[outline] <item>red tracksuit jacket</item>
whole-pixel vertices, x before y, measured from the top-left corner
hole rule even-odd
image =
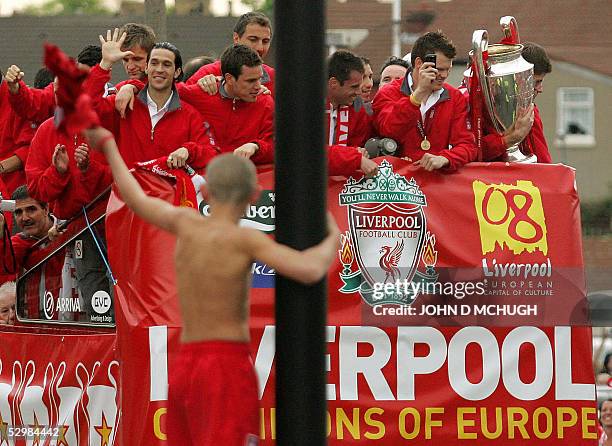
[[[328,146],[328,171],[329,175],[350,176],[360,169],[362,154],[356,150],[356,147],[364,147],[365,143],[373,134],[373,114],[370,104],[365,104],[359,96],[354,103],[347,107],[343,107],[339,108],[337,117],[335,121],[334,143]],[[325,138],[329,143],[329,129],[331,117],[331,104],[328,99],[326,109],[326,129]],[[341,112],[348,112],[348,129],[342,129],[344,125],[340,116]],[[341,137],[345,140],[340,141]]]
[[[427,111],[423,128],[432,148],[427,152],[419,147],[423,138],[417,127],[417,122],[422,120],[420,109],[410,101],[411,90],[406,77],[394,81],[380,90],[375,97],[373,103],[377,128],[382,136],[387,136],[396,140],[400,146],[399,156],[406,156],[415,161],[421,158],[425,153],[429,153],[446,157],[450,161],[449,169],[455,169],[467,163],[475,160],[477,156],[477,150],[467,111],[467,100],[457,89],[448,84],[444,83],[444,91],[438,101]]]
[[[522,152],[526,154],[532,153],[536,155],[538,163],[552,163],[552,160],[543,131],[543,127],[537,106],[534,106],[534,122],[532,128],[524,140],[519,145]],[[500,161],[505,157],[506,149],[506,145],[503,140],[503,136],[497,134],[494,130],[486,129],[485,132],[488,130],[491,132],[482,137],[482,145],[483,161]]]
[[[83,173],[77,166],[74,157],[75,150],[85,139],[79,135],[69,137],[58,132],[55,127],[53,118],[49,118],[41,125],[32,141],[30,153],[26,166],[26,172],[29,193],[35,199],[48,203],[50,209],[55,216],[62,219],[68,219],[81,212],[82,206],[86,205],[109,186],[112,182],[112,176],[103,154],[95,150],[89,151],[90,161],[88,169]],[[69,165],[66,173],[60,174],[52,163],[52,158],[56,144],[64,144],[69,158]]]
[[[167,111],[153,129],[146,99],[146,88],[142,89],[134,102],[134,110],[128,111],[125,119],[121,119],[119,115],[115,110],[115,95],[102,99],[105,83],[110,79],[110,73],[96,65],[90,72],[89,80],[84,87],[86,92],[92,97],[92,103],[103,123],[112,122],[109,129],[113,132],[117,139],[120,153],[128,166],[132,167],[135,163],[159,158],[168,154],[181,147],[187,148],[189,152],[188,164],[200,172],[214,156],[218,154],[218,150],[207,136],[199,114],[194,108],[182,100],[175,90]]]
[[[214,62],[203,66],[186,81],[187,85],[191,85],[197,83],[198,80],[206,75],[211,74],[218,76],[222,76],[221,65],[221,61],[218,60]],[[269,89],[272,95],[274,95],[274,86],[275,70],[271,67],[263,63],[263,76],[260,82]]]
[[[25,164],[27,159],[30,143],[35,133],[36,125],[30,121],[22,118],[15,113],[10,105],[8,88],[6,82],[3,81],[0,85],[0,161],[15,155]],[[21,169],[14,172],[2,174],[2,178],[8,190],[8,194],[12,194],[15,189],[26,182],[24,170]]]
[[[338,111],[339,116],[343,110],[348,111],[348,129],[342,130],[343,125],[341,117],[337,116],[335,123],[334,141],[332,142],[331,146],[339,145],[355,147],[364,147],[366,141],[374,135],[373,126],[373,111],[370,103],[364,103],[361,97],[357,97],[354,103],[347,107],[340,107]],[[326,109],[326,140],[328,141],[329,130],[331,115],[331,104],[328,99]],[[348,137],[343,141],[340,140],[344,135]]]
[[[274,99],[269,95],[258,95],[256,102],[247,102],[227,97],[222,83],[216,95],[210,95],[202,90],[197,84],[187,85],[180,83],[177,88],[181,98],[193,106],[200,114],[206,128],[211,132],[212,136],[223,153],[232,152],[238,147],[246,143],[253,142],[258,144],[259,149],[250,159],[256,164],[268,164],[273,162],[273,139],[274,129],[273,125],[274,107]]]
[[[10,95],[10,101],[12,106],[17,113],[24,118],[31,120],[37,123],[41,123],[50,117],[54,115],[55,105],[56,106],[53,82],[43,89],[33,89],[29,87],[22,81],[19,81],[20,87],[18,93],[14,95]],[[129,81],[124,81],[117,84],[116,88],[119,88]],[[87,88],[85,86],[88,81],[87,79],[83,88]]]
[[[12,253],[9,245],[5,241],[3,237],[0,238],[0,251],[3,257],[1,266],[0,267],[0,284],[1,284],[7,281],[15,281],[17,276],[22,272],[24,261],[30,252],[32,246],[39,240],[37,239],[28,237],[23,233],[19,233],[11,236],[11,241],[13,249]],[[13,271],[13,254],[14,252],[15,268]]]
[[[43,89],[34,89],[27,86],[23,81],[19,81],[20,87],[18,93],[9,95],[11,105],[17,114],[22,117],[40,124],[54,114],[55,104],[54,87],[53,82]]]
[[[22,270],[34,266],[28,264],[30,254],[34,252],[32,248],[40,239],[28,235],[23,232],[21,232],[10,237],[13,250],[12,254],[9,244],[5,242],[4,238],[0,238],[0,251],[3,257],[1,262],[3,263],[0,267],[0,285],[6,281],[14,281],[17,276],[21,274]],[[59,277],[61,280],[61,270],[65,257],[56,255],[46,266],[46,272],[53,271],[50,276],[55,279],[58,275],[56,272],[59,267]],[[51,213],[49,217],[55,225],[58,221]],[[14,252],[15,268],[13,271],[13,254]],[[35,289],[33,294],[38,296],[38,289]],[[33,281],[28,281],[31,285]],[[41,250],[41,247],[36,248]]]

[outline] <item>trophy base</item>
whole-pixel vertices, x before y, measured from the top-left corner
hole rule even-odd
[[[534,154],[526,155],[522,153],[517,145],[513,145],[507,149],[506,158],[507,162],[516,163],[537,163],[537,158]]]

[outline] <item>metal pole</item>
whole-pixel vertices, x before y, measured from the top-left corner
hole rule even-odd
[[[276,143],[275,164],[276,240],[297,249],[305,249],[321,241],[325,233],[326,186],[327,182],[324,146],[324,58],[325,2],[321,0],[275,2],[276,44]],[[318,446],[326,444],[326,419],[325,370],[326,280],[314,286],[304,286],[277,275],[276,282],[276,359],[277,445],[282,446]]]
[[[398,57],[402,57],[401,50],[401,42],[400,38],[401,28],[401,0],[393,0],[392,7],[392,32],[393,42],[392,51],[392,55]]]

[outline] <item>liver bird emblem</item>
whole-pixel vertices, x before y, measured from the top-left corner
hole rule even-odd
[[[389,246],[382,246],[379,252],[383,255],[379,258],[379,265],[386,274],[384,283],[388,282],[393,283],[400,278],[400,271],[397,265],[398,265],[402,255],[404,246],[404,240],[398,241],[393,249]]]

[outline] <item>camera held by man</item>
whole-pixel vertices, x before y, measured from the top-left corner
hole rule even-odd
[[[381,156],[395,156],[398,146],[397,142],[394,139],[386,137],[374,137],[367,140],[365,144],[365,148],[367,151],[370,159],[375,158]]]

